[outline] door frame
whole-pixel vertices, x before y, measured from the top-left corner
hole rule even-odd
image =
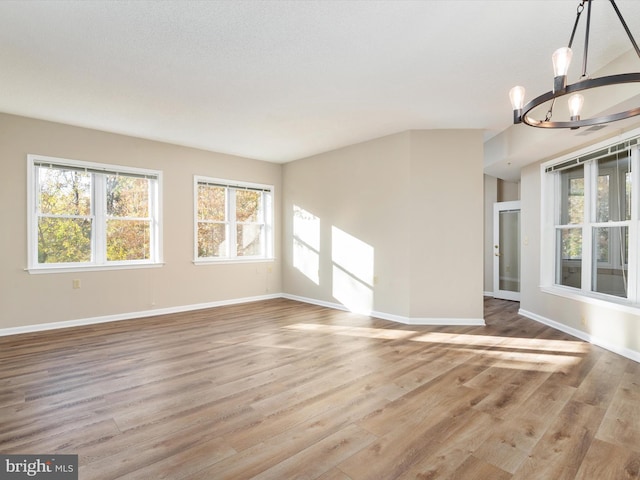
[[[499,202],[494,202],[493,225],[493,241],[492,245],[493,261],[493,297],[496,298],[515,301],[520,301],[520,291],[516,292],[500,289],[500,244],[499,240],[500,236],[499,228],[500,216],[500,212],[509,211],[516,211],[521,212],[521,202],[519,201]],[[517,244],[519,263],[521,264],[520,260],[521,254],[520,235],[518,235]],[[521,273],[519,268],[519,282],[521,282]]]

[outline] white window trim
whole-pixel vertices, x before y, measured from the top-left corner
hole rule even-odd
[[[110,270],[150,268],[163,267],[162,189],[162,171],[110,164],[106,164],[32,154],[27,154],[27,266],[25,270],[32,274],[63,273]],[[138,260],[96,263],[90,262],[39,264],[38,260],[36,198],[38,188],[34,164],[42,162],[65,166],[95,170],[112,171],[124,174],[147,175],[157,177],[151,194],[154,198],[150,206],[154,211],[151,217],[151,227],[153,231],[154,244],[152,248],[153,255],[150,260]],[[96,234],[92,249],[100,248],[102,241]],[[99,223],[102,212],[96,212],[98,217],[95,224]],[[95,198],[100,198],[99,193],[94,192]]]
[[[639,153],[635,153],[636,163],[632,168],[632,185],[637,188],[632,189],[631,204],[633,215],[629,229],[630,238],[635,239],[632,249],[630,244],[628,263],[636,266],[628,279],[629,283],[628,287],[629,297],[625,298],[590,291],[591,281],[591,231],[587,236],[586,241],[583,245],[583,260],[586,256],[586,266],[583,262],[583,285],[581,289],[556,284],[556,263],[555,236],[559,219],[559,209],[555,208],[555,200],[560,197],[560,182],[546,172],[548,168],[590,153],[640,136],[640,128],[638,128],[543,163],[540,167],[541,183],[541,198],[540,221],[541,229],[540,270],[540,288],[542,292],[589,304],[610,307],[629,313],[640,315],[640,298],[636,297],[640,272],[640,233],[637,228],[640,221],[640,160],[640,140],[634,148]],[[589,169],[585,168],[585,196],[591,185]],[[592,215],[590,205],[584,207],[587,217]],[[583,231],[583,241],[587,227],[579,224]],[[588,249],[586,254],[585,245]]]
[[[193,184],[193,265],[202,265],[223,264],[256,263],[274,262],[274,221],[275,213],[274,209],[275,187],[271,185],[194,175]],[[270,204],[264,206],[264,221],[265,227],[264,231],[265,251],[265,256],[237,256],[229,254],[225,257],[198,257],[198,183],[211,183],[238,189],[259,189],[267,191],[271,194],[264,197]],[[229,248],[236,243],[234,222],[229,221]],[[229,201],[227,207],[228,211],[232,207]],[[227,220],[232,216],[227,210]]]

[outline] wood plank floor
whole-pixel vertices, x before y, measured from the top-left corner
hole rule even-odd
[[[518,303],[489,299],[485,301],[486,327],[428,327],[408,326],[281,299],[180,314],[0,338],[0,453],[79,454],[80,479],[290,479],[355,480],[365,479],[592,480],[640,479],[640,364],[601,349],[517,315]]]

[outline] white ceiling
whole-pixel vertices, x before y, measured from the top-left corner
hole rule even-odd
[[[552,88],[551,54],[557,47],[566,45],[575,17],[577,0],[309,1],[36,1],[0,1],[0,111],[276,162],[286,162],[407,129],[483,128],[487,139],[510,126],[513,117],[506,92],[519,83],[537,95]],[[631,46],[607,1],[594,1],[589,64],[592,71]],[[640,0],[618,0],[618,4],[636,38],[640,38]]]

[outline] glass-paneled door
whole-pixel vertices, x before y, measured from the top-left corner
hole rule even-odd
[[[495,298],[518,301],[520,300],[520,201],[498,202],[494,204],[494,236],[493,251],[494,255],[493,282],[493,294]]]

